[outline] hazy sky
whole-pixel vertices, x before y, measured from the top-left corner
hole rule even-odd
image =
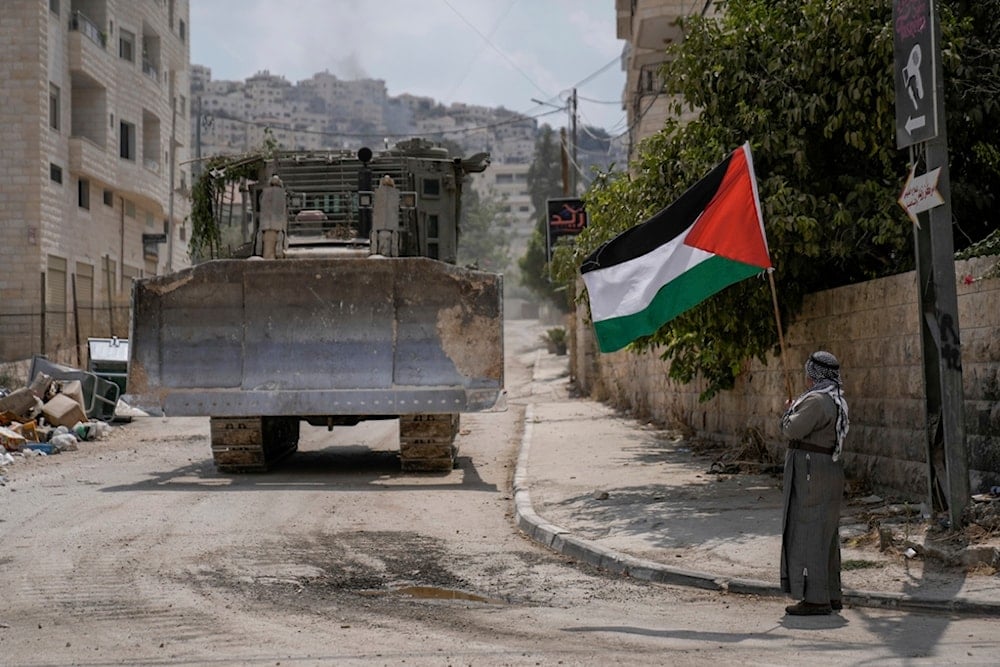
[[[407,93],[431,97],[445,104],[456,102],[501,107],[534,115],[554,110],[531,101],[533,97],[563,107],[571,89],[577,87],[579,122],[605,128],[614,136],[625,130],[625,120],[620,101],[625,78],[619,61],[624,43],[615,37],[615,0],[190,0],[191,62],[212,68],[212,79],[242,80],[263,69],[295,83],[325,69],[342,79],[369,78],[383,79],[391,96]],[[559,112],[538,119],[558,128],[567,124],[568,113]]]

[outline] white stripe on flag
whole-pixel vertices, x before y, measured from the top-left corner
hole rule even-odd
[[[646,308],[661,288],[698,264],[711,258],[715,254],[684,245],[689,228],[683,234],[639,257],[617,265],[584,273],[583,278],[588,290],[592,317],[596,321],[634,314]]]

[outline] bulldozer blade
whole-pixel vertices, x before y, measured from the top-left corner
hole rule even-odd
[[[502,276],[458,267],[428,258],[362,258],[211,261],[168,275],[135,282],[127,397],[135,406],[180,416],[317,415],[394,415],[416,413],[453,413],[491,409],[497,401],[503,387]]]

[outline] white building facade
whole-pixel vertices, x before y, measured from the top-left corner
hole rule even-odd
[[[663,128],[669,113],[670,97],[664,92],[660,70],[667,62],[666,47],[682,40],[683,32],[677,20],[692,16],[716,16],[721,10],[721,0],[615,0],[617,38],[627,41],[623,56],[623,68],[627,75],[622,105],[627,113],[629,162],[634,158],[634,151],[640,142]]]
[[[170,272],[188,264],[189,208],[189,0],[7,0],[0,26],[0,211],[0,361],[17,361],[40,353],[64,362],[84,363],[87,337],[128,336],[131,279]]]

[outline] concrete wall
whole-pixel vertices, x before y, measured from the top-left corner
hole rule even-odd
[[[926,497],[927,479],[922,353],[919,329],[916,276],[913,272],[809,295],[797,320],[785,329],[787,365],[795,394],[804,389],[804,361],[816,349],[828,349],[840,358],[851,412],[851,427],[845,448],[845,462],[849,476],[918,500]],[[748,361],[734,389],[701,404],[698,399],[704,383],[679,384],[668,379],[669,364],[660,360],[657,352],[598,354],[585,307],[571,318],[571,374],[583,392],[641,418],[692,429],[699,436],[728,442],[735,446],[761,440],[774,455],[784,450],[777,424],[787,394],[781,360],[769,355],[766,364]],[[1000,482],[1000,279],[983,279],[964,285],[964,276],[980,277],[998,262],[997,256],[956,262],[963,375],[966,442],[973,493]]]

